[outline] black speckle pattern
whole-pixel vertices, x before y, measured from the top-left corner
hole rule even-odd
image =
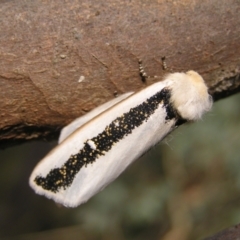
[[[96,161],[100,156],[104,155],[112,148],[114,144],[118,142],[126,136],[132,133],[133,130],[148,120],[148,119],[155,111],[159,107],[160,103],[167,113],[165,120],[168,121],[174,118],[177,120],[179,118],[176,112],[173,108],[170,103],[170,99],[171,93],[168,88],[164,88],[145,101],[141,104],[135,107],[130,109],[129,112],[125,113],[114,120],[100,133],[96,136],[91,139],[86,139],[83,148],[79,150],[78,154],[71,155],[69,159],[66,159],[65,163],[61,168],[57,168],[50,170],[46,177],[38,176],[34,179],[35,183],[40,186],[44,189],[55,193],[61,189],[67,189],[72,183],[75,177],[82,167],[86,166]]]

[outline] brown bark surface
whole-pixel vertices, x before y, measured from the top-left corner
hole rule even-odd
[[[1,115],[0,128],[0,143],[2,147],[11,142],[32,139],[56,137],[59,129],[75,118],[80,116],[114,97],[114,92],[120,94],[125,92],[137,90],[147,85],[140,80],[137,60],[142,59],[146,70],[149,75],[157,75],[161,77],[167,72],[162,69],[161,58],[165,56],[169,68],[173,71],[185,71],[191,69],[198,71],[204,77],[214,98],[218,99],[239,91],[240,86],[240,36],[239,32],[240,20],[239,1],[232,0],[192,1],[179,0],[175,1],[157,0],[141,1],[97,0],[79,1],[75,0],[55,1],[0,1],[0,80],[1,98],[0,103]],[[147,80],[148,85],[157,79]]]
[[[215,235],[211,237],[204,239],[207,240],[238,240],[240,236],[240,224],[239,224],[235,226],[224,230],[222,232],[218,233]]]

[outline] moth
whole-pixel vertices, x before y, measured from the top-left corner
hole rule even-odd
[[[53,149],[50,153],[39,162],[31,174],[29,182],[31,186],[37,194],[43,195],[67,207],[76,207],[86,201],[104,188],[121,174],[128,166],[161,140],[173,130],[186,121],[194,121],[200,119],[204,113],[210,110],[212,105],[212,98],[208,93],[208,89],[202,77],[196,71],[189,71],[185,73],[173,73],[166,76],[164,80],[153,84],[138,92],[134,93],[127,93],[100,106],[84,116],[75,120],[62,130],[59,140],[59,145]]]

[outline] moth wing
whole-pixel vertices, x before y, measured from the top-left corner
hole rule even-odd
[[[59,144],[75,131],[77,129],[92,119],[106,110],[110,108],[114,105],[123,100],[129,96],[133,94],[133,92],[129,92],[124,94],[123,94],[118,97],[111,100],[105,103],[94,109],[88,113],[76,119],[66,126],[61,130],[59,138],[58,143]]]
[[[129,164],[138,158],[150,148],[156,144],[175,128],[178,120],[180,116],[187,120],[194,120],[195,118],[191,112],[183,117],[180,107],[185,104],[190,98],[195,106],[194,101],[195,97],[191,88],[188,87],[191,83],[195,88],[199,89],[198,83],[199,79],[192,78],[188,79],[188,75],[181,73],[176,73],[168,76],[165,81],[156,83],[132,95],[123,95],[122,102],[120,96],[111,106],[111,101],[106,104],[106,107],[100,106],[100,109],[80,122],[81,127],[77,128],[67,139],[50,152],[35,168],[30,178],[30,186],[39,194],[44,195],[68,207],[75,207],[85,202],[94,195],[100,191],[123,172]],[[179,101],[179,94],[171,94],[180,87],[184,95],[184,100],[183,104]],[[209,99],[208,94],[205,94],[206,98],[197,98],[201,102]],[[210,103],[208,103],[202,112],[209,110]],[[200,87],[205,83],[200,78]],[[207,92],[207,88],[202,89]]]
[[[68,207],[75,207],[85,202],[91,197],[100,191],[123,172],[126,167],[159,141],[170,131],[174,128],[176,120],[174,117],[171,121],[166,121],[166,110],[161,99],[156,106],[156,98],[151,96],[159,93],[163,88],[168,86],[168,82],[163,83],[159,82],[117,103],[92,119],[72,133],[69,137],[49,153],[35,168],[30,178],[29,184],[38,194],[47,196],[55,201]],[[70,157],[76,154],[85,154],[87,144],[91,148],[100,155],[94,160],[90,162],[86,156],[86,162],[76,174],[71,185],[64,185],[56,190],[55,189],[49,190],[36,183],[36,179],[40,177],[44,182],[48,175],[50,181],[50,185],[54,185],[60,183],[53,172],[56,168],[63,179],[66,175],[67,180],[70,176],[65,173],[66,169],[68,172],[75,171],[73,162],[65,168],[64,166]],[[126,133],[116,141],[111,137],[113,136],[109,131],[110,125],[121,129]],[[126,113],[130,116],[129,120],[134,117],[138,123],[139,117],[143,120],[140,125],[136,126],[134,121],[129,126],[133,130],[126,129],[126,124],[124,120]],[[112,145],[105,152],[99,149],[98,144],[103,144]],[[141,105],[150,104],[154,104],[148,107],[155,107],[155,112],[150,111]],[[90,155],[92,151],[87,153]],[[141,112],[146,110],[146,113]]]

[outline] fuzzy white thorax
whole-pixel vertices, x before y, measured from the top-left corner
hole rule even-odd
[[[166,78],[173,82],[172,88],[172,92],[171,101],[173,105],[177,110],[179,114],[182,118],[190,121],[193,120],[197,120],[201,118],[203,114],[211,109],[212,105],[212,97],[208,94],[208,90],[206,85],[202,77],[196,72],[191,70],[185,73],[177,73],[169,74]]]

